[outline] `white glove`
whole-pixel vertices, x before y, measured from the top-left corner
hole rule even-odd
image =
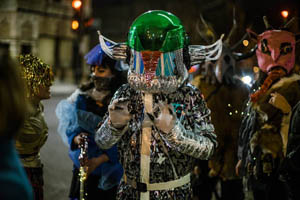
[[[131,115],[128,110],[128,103],[129,103],[128,99],[122,98],[118,99],[116,99],[108,106],[109,116],[111,123],[114,128],[120,129],[127,125],[131,118]]]
[[[286,114],[290,112],[291,111],[291,107],[285,98],[285,97],[280,94],[276,92],[274,93],[269,94],[272,96],[269,101],[270,104],[279,109],[284,113]]]
[[[174,112],[173,106],[169,104],[160,102],[154,108],[154,113],[159,113],[156,115],[154,114],[154,123],[156,127],[160,130],[165,133],[170,133],[173,128],[175,124],[176,120],[176,116]]]

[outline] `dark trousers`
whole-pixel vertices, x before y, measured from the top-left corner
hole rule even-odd
[[[84,199],[89,200],[116,200],[117,186],[114,187],[108,190],[103,190],[98,188],[98,187],[100,176],[95,176],[97,175],[90,174],[87,179],[85,183],[85,193],[87,193],[87,197]],[[71,185],[69,196],[72,199],[79,199],[80,193],[80,184],[79,171],[78,169],[74,167],[73,171],[73,175]]]
[[[224,200],[243,200],[244,198],[243,187],[242,180],[240,179],[234,179],[236,180],[232,180],[222,181],[221,179],[221,199]]]
[[[285,180],[285,184],[288,192],[288,200],[300,200],[300,192],[299,188],[300,184],[300,172],[299,175],[295,175],[295,174]]]
[[[34,200],[43,200],[44,195],[43,194],[43,188],[44,184],[43,175],[43,169],[42,167],[34,168],[24,167],[25,170],[29,180],[33,188],[34,198]]]
[[[269,177],[268,179],[262,180],[257,180],[253,177],[254,178],[249,179],[251,187],[253,192],[254,200],[273,200],[275,199],[286,200],[288,195],[287,196],[287,192],[285,184],[276,177]]]

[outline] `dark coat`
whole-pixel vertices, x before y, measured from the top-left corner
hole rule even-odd
[[[32,200],[33,198],[32,188],[29,182],[26,174],[22,166],[17,153],[14,144],[14,140],[5,138],[0,138],[0,189],[0,199],[7,200]]]
[[[299,188],[300,182],[300,100],[297,105],[293,108],[290,125],[289,130],[289,134],[287,148],[287,155],[282,165],[282,171],[283,177],[284,177],[287,184],[289,190],[289,194],[291,199],[300,199],[300,192],[298,186]]]

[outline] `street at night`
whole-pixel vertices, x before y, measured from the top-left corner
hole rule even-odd
[[[69,96],[75,87],[67,85],[62,86],[60,85],[54,85],[52,88],[52,95],[51,99],[43,101],[45,108],[45,118],[47,122],[49,129],[49,134],[48,139],[45,145],[41,151],[41,158],[44,164],[45,197],[46,200],[64,200],[68,198],[68,194],[69,192],[72,175],[72,162],[68,155],[68,148],[63,142],[60,136],[57,132],[58,120],[55,114],[55,109],[59,101]]]
[[[0,200],[206,200],[300,200],[300,0],[94,0],[0,0]]]

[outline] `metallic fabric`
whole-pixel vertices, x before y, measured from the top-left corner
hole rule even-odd
[[[126,130],[128,128],[126,127],[120,132],[121,131],[117,129],[112,126],[109,121],[109,118],[107,118],[100,128],[97,131],[95,136],[95,140],[102,150],[103,149],[108,149],[112,147],[122,136]],[[107,133],[105,134],[100,134],[102,133]]]
[[[206,106],[201,94],[194,86],[184,83],[176,92],[167,94],[157,93],[153,94],[153,102],[154,106],[161,100],[173,105],[178,122],[173,129],[172,133],[166,134],[160,131],[152,124],[151,132],[150,151],[150,172],[149,183],[155,183],[165,182],[177,179],[174,171],[170,170],[173,162],[178,177],[184,176],[192,171],[195,162],[198,158],[203,159],[208,159],[212,154],[217,144],[213,126],[210,121],[210,111]],[[142,136],[143,122],[145,118],[143,97],[144,93],[134,89],[128,84],[121,87],[115,94],[112,100],[123,98],[129,99],[128,110],[132,114],[132,118],[129,122],[127,127],[122,130],[118,130],[110,125],[108,115],[104,118],[102,126],[98,129],[95,139],[100,148],[108,148],[117,143],[118,146],[119,158],[128,179],[139,181],[140,173],[141,144]],[[150,191],[150,199],[181,199],[191,199],[191,192],[190,183],[171,190]],[[140,193],[129,185],[122,182],[119,188],[118,195],[118,199],[140,199]]]
[[[210,156],[211,157],[214,151],[214,145],[209,138],[205,137],[205,135],[200,135],[206,132],[208,133],[206,134],[213,134],[214,130],[214,128],[212,124],[205,124],[200,127],[201,126],[196,126],[194,131],[186,130],[181,123],[177,120],[175,125],[171,132],[167,134],[163,135],[163,136],[168,144],[176,149],[180,152],[194,157],[199,159],[203,159],[207,160]],[[199,133],[197,134],[194,133]]]
[[[179,49],[173,52],[164,53],[159,59],[155,75],[149,80],[147,77],[147,72],[145,72],[144,67],[145,62],[141,59],[140,52],[132,50],[132,54],[134,55],[134,60],[133,58],[131,63],[127,79],[129,84],[132,88],[136,90],[143,91],[146,93],[162,93],[166,94],[175,92],[188,78],[188,72],[185,65],[183,61],[183,49]]]
[[[54,81],[54,76],[52,70],[52,69],[49,65],[44,63],[42,60],[37,57],[30,54],[26,54],[28,55],[20,55],[19,60],[21,67],[22,74],[22,78],[25,80],[26,84],[27,97],[31,97],[36,95],[37,93],[38,95],[39,89],[42,85],[43,87],[52,85],[53,79]]]
[[[39,152],[41,148],[45,143],[47,139],[48,135],[48,128],[46,123],[44,119],[43,109],[43,105],[40,103],[38,106],[33,108],[34,109],[30,116],[25,120],[24,125],[19,134],[17,135],[16,140],[16,148],[21,155],[29,155],[21,159],[22,162],[25,167],[39,167],[41,166],[41,162]]]

